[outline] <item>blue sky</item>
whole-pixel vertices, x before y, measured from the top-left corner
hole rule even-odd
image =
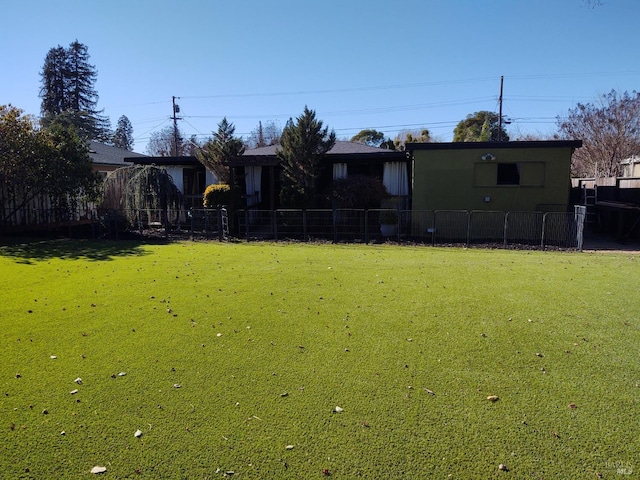
[[[498,111],[500,76],[504,76],[503,113],[513,121],[507,128],[512,138],[522,134],[548,134],[555,131],[555,119],[580,102],[594,102],[598,95],[612,90],[640,90],[640,73],[638,25],[640,1],[636,0],[597,0],[356,0],[305,1],[301,0],[22,0],[3,3],[0,36],[0,58],[3,66],[0,78],[0,104],[11,104],[33,115],[40,114],[40,71],[48,50],[58,45],[67,46],[76,39],[86,45],[99,75],[95,86],[100,96],[98,104],[114,125],[123,113],[133,122],[135,150],[144,154],[150,132],[171,124],[171,96],[177,96],[183,118],[179,123],[185,135],[209,136],[224,115],[235,124],[237,134],[247,136],[260,122],[276,121],[283,127],[288,118],[298,116],[306,104],[341,138],[348,138],[364,128],[377,128],[393,138],[400,130],[427,128],[438,141],[451,141],[454,125],[468,114],[481,110]]]

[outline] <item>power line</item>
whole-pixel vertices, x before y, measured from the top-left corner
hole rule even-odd
[[[169,118],[165,118],[161,123],[153,127],[142,134],[133,138],[134,142],[136,140],[142,140],[149,139],[152,137],[143,137],[143,135],[145,135],[151,132],[152,132],[163,125],[168,121],[170,120]]]
[[[378,90],[399,89],[415,88],[427,86],[433,86],[481,82],[494,80],[494,77],[486,77],[482,78],[459,80],[440,81],[426,82],[410,84],[401,84],[374,86],[349,87],[332,89],[314,90],[285,91],[281,92],[255,93],[222,94],[194,96],[183,96],[182,99],[205,99],[228,98],[262,97],[285,96],[304,95],[315,94],[348,93]]]
[[[347,87],[331,89],[307,90],[256,93],[256,92],[235,93],[231,94],[199,95],[182,96],[181,99],[206,99],[229,98],[266,97],[318,94],[344,93],[398,89],[406,89],[435,86],[488,82],[492,82],[496,80],[496,76],[466,79],[434,81],[405,84],[396,84],[372,86]],[[510,80],[558,79],[559,78],[576,78],[606,76],[640,75],[640,71],[630,70],[619,72],[594,72],[546,74],[533,74],[511,75],[505,76]]]
[[[441,107],[466,105],[494,100],[495,96],[486,96],[466,99],[418,104],[361,109],[318,112],[324,117],[355,115],[364,115],[382,113],[388,113],[417,110]],[[292,113],[278,113],[276,114],[252,115],[224,115],[224,116],[239,119],[266,119],[275,118],[292,117]],[[222,118],[223,115],[188,115],[181,118],[215,119]]]

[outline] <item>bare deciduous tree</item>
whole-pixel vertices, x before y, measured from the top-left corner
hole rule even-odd
[[[176,146],[176,135],[172,126],[168,126],[158,131],[152,132],[146,150],[149,155],[165,157],[174,156],[174,152],[177,152],[177,156],[189,155],[189,144],[184,141],[184,136],[179,129],[177,133],[177,149]]]
[[[610,93],[601,95],[595,103],[577,104],[575,108],[569,110],[565,118],[558,117],[559,132],[562,138],[582,140],[584,145],[574,153],[572,163],[572,175],[582,177],[608,177],[621,175],[621,161],[631,156],[640,153],[640,94],[636,92],[619,94],[614,89]]]
[[[267,121],[263,127],[262,122],[259,122],[258,126],[251,132],[247,141],[248,148],[257,148],[279,144],[282,134],[282,128],[274,121]]]

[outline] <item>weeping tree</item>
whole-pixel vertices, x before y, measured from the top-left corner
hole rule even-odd
[[[153,165],[134,165],[120,168],[109,174],[103,184],[103,208],[110,210],[124,210],[126,219],[133,224],[140,220],[139,215],[141,211],[146,211],[147,217],[151,217],[151,210],[160,210],[162,224],[167,231],[169,227],[168,216],[169,209],[179,210],[182,205],[182,194],[174,183],[172,178],[164,168]]]

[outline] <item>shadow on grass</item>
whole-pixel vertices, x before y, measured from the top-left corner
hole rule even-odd
[[[23,238],[0,238],[0,257],[14,257],[17,263],[30,264],[34,261],[41,261],[56,258],[70,260],[83,259],[95,261],[102,261],[111,260],[116,257],[131,256],[140,256],[149,254],[142,248],[146,245],[158,245],[171,243],[167,240],[157,239],[141,241],[137,240],[119,240],[115,241],[103,240],[79,240],[63,239],[47,240]]]

